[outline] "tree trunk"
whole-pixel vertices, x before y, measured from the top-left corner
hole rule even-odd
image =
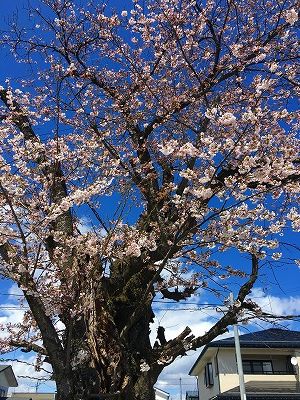
[[[84,312],[82,318],[67,321],[67,327],[63,340],[64,361],[63,372],[60,365],[53,369],[57,386],[57,400],[86,400],[90,399],[135,400],[154,400],[155,396],[153,387],[163,366],[157,364],[154,352],[149,339],[150,325],[153,319],[153,314],[150,301],[145,301],[138,317],[131,321],[131,317],[137,308],[146,288],[141,286],[140,280],[132,282],[123,288],[123,292],[119,294],[113,287],[108,287],[105,280],[99,282],[95,279],[88,295],[83,299],[82,308]],[[150,368],[142,369],[143,364]]]
[[[93,299],[93,306],[88,307],[85,318],[75,322],[65,338],[66,363],[64,371],[55,371],[55,378],[57,386],[57,400],[98,400],[102,399],[121,400],[154,400],[155,396],[153,387],[162,368],[154,362],[150,362],[153,350],[149,339],[149,322],[152,317],[152,310],[144,311],[142,316],[127,333],[125,344],[120,340],[119,333],[124,325],[124,316],[129,307],[116,307],[117,313],[112,318],[112,313],[108,311],[105,303],[95,295]],[[141,365],[144,361],[152,368],[147,371],[141,371]],[[119,326],[115,323],[116,319]]]
[[[95,384],[94,378],[98,375],[98,371],[89,368],[87,369],[77,370],[71,377],[66,376],[56,380],[57,390],[56,400],[125,400],[155,400],[155,394],[153,386],[157,378],[155,374],[151,373],[150,371],[141,375],[136,382],[128,386],[124,391],[120,391],[120,393],[110,393],[101,390],[101,383]]]

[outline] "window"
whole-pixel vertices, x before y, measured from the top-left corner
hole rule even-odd
[[[212,363],[207,363],[205,367],[204,374],[204,382],[207,388],[213,386],[214,383],[213,378],[213,370]]]
[[[262,360],[243,360],[242,362],[243,366],[243,370],[244,374],[273,374],[273,370],[272,361],[266,360],[268,361]]]

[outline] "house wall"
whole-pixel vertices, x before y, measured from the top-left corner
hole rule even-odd
[[[0,375],[0,395],[1,397],[5,397],[7,394],[9,385],[5,372],[2,372]]]
[[[217,360],[215,356],[211,357],[213,358],[207,360],[207,362],[211,362],[212,363],[213,373],[214,384],[210,387],[206,387],[205,382],[205,368],[206,362],[205,364],[199,372],[198,379],[199,400],[207,400],[219,394],[220,392],[220,386],[218,370]]]
[[[6,377],[6,375],[3,371],[0,375],[0,386],[3,387],[7,387],[5,388],[9,387],[9,385],[8,381]]]
[[[224,392],[233,388],[239,386],[239,377],[238,377],[236,360],[235,351],[232,347],[225,349],[220,349],[219,354],[219,370],[220,374],[219,378],[220,382],[220,393]],[[243,359],[264,360],[272,360],[274,371],[279,370],[285,370],[287,357],[291,357],[294,351],[282,349],[241,349],[242,357]],[[284,375],[284,374],[277,375],[267,374],[245,374],[244,377],[245,383],[251,381],[278,381],[278,377],[280,377],[280,381],[292,382],[296,382],[296,376],[293,374]],[[253,354],[254,350],[256,354]]]

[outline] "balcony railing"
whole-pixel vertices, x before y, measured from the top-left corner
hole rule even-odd
[[[291,364],[287,362],[283,362],[284,360],[277,359],[271,360],[267,360],[247,359],[242,361],[244,374],[251,375],[295,375],[296,372]],[[279,367],[281,369],[276,369]]]
[[[244,374],[247,375],[296,375],[296,372],[292,370],[274,370],[272,371],[244,371]]]

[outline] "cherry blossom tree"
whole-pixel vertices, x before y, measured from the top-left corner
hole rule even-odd
[[[39,362],[51,363],[59,400],[84,400],[100,393],[103,399],[154,400],[153,386],[162,370],[176,358],[209,342],[236,320],[255,315],[260,311],[249,295],[258,276],[262,258],[281,258],[279,238],[287,230],[299,231],[299,140],[296,135],[298,124],[294,100],[297,94],[296,69],[298,54],[296,25],[298,18],[296,1],[228,0],[164,0],[134,1],[131,8],[119,12],[87,2],[78,9],[75,0],[39,0],[40,8],[31,8],[32,18],[25,30],[14,23],[2,41],[33,73],[28,79],[1,82],[0,173],[0,236],[1,274],[21,287],[29,308],[21,324],[2,326],[7,336],[0,341],[3,352],[16,348],[36,352]],[[207,290],[224,300],[232,281],[240,283],[235,302],[203,337],[195,337],[188,326],[172,340],[165,340],[162,328],[154,345],[150,343],[149,330],[154,317],[153,300],[155,296],[182,302],[197,292]],[[249,264],[238,268],[220,263],[219,253],[233,250],[249,255]],[[90,229],[82,229],[82,217],[90,218]]]

